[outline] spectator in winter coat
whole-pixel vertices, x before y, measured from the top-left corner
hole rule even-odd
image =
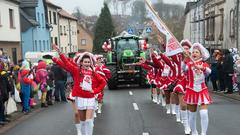
[[[237,86],[239,90],[239,96],[240,94],[240,59],[237,59],[234,65],[234,70],[237,76],[236,79]]]
[[[12,92],[13,91],[11,85],[10,87],[10,82],[9,84],[7,73],[3,70],[4,68],[4,64],[1,60],[0,62],[0,125],[3,125],[7,123],[7,120],[5,116],[5,108],[4,103],[8,100],[9,96],[9,92]]]
[[[211,71],[212,71],[210,75],[211,83],[212,81],[213,90],[216,91],[218,90],[217,82],[218,80],[218,74],[217,67],[217,63],[216,56],[221,52],[218,50],[214,50],[211,63]]]
[[[224,73],[223,66],[223,54],[221,51],[218,55],[217,53],[216,59],[217,63],[217,72],[219,79],[219,87],[221,92],[224,92],[225,90],[225,88],[224,75],[220,75]]]
[[[55,82],[55,90],[54,94],[55,98],[55,101],[59,102],[60,100],[59,93],[61,96],[61,101],[66,102],[67,102],[65,94],[65,83],[67,78],[67,74],[62,68],[55,64],[54,64],[51,70],[53,71],[54,78]]]
[[[229,51],[230,50],[224,50],[224,55],[223,64],[223,68],[225,80],[225,84],[228,89],[229,90],[225,93],[228,94],[232,94],[233,92],[233,83],[232,79],[234,71],[233,68],[234,63],[233,62],[233,58]]]

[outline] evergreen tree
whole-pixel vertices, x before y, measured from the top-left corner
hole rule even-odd
[[[93,44],[94,42],[93,51],[95,53],[101,53],[103,52],[102,45],[105,41],[115,35],[114,27],[110,11],[107,4],[105,3],[104,2],[104,6],[101,10],[101,12],[96,24],[94,34],[94,39]]]

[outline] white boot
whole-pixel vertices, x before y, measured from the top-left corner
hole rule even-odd
[[[208,123],[209,123],[208,114],[208,110],[202,109],[204,110],[200,110],[201,123],[201,127],[202,131],[201,130],[201,135],[207,135]]]
[[[101,111],[102,107],[102,103],[99,103],[98,106],[98,112],[97,113],[101,114],[102,110]]]
[[[196,114],[198,113],[194,112],[190,112],[190,117],[189,115],[190,120],[189,118],[190,123],[190,127],[192,132],[192,135],[198,135],[198,132],[196,126],[196,116],[197,118]]]
[[[81,130],[81,124],[79,123],[80,124],[75,124],[77,131],[77,135],[82,135]]]
[[[80,125],[81,133],[82,135],[86,135],[87,131],[86,133],[86,125],[85,121],[80,121]]]
[[[181,116],[183,123],[185,134],[190,134],[191,130],[189,124],[188,116],[188,112],[185,110],[181,110],[180,113],[181,111]]]
[[[153,103],[157,103],[157,94],[153,94],[153,101],[152,99]]]
[[[164,97],[162,97],[162,106],[165,107],[166,106],[166,102]]]
[[[157,97],[157,104],[160,104],[161,102],[161,95],[160,93]]]
[[[93,135],[93,128],[94,124],[93,126],[93,120],[92,119],[88,119],[87,121],[86,119],[85,125],[86,135]]]
[[[167,112],[165,113],[170,114],[171,113],[170,106],[170,104],[166,104],[166,106]]]
[[[176,115],[176,111],[175,113],[176,108],[176,104],[171,104],[171,113],[174,115]]]
[[[178,105],[177,104],[175,109],[176,109],[175,113],[176,111],[176,122],[181,122],[180,111],[180,106]]]

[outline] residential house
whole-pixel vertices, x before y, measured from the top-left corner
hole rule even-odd
[[[21,16],[22,44],[22,48],[23,56],[26,52],[39,51],[51,51],[50,40],[50,34],[49,29],[51,29],[47,22],[46,9],[46,1],[44,0],[21,0],[21,5],[20,3],[21,11],[20,9]]]
[[[67,54],[68,53],[73,52],[77,52],[78,50],[78,42],[77,25],[77,18],[76,18],[64,10],[62,9],[58,12],[59,16],[59,28],[60,38],[59,47],[60,47],[62,52]]]
[[[49,0],[46,0],[47,6],[48,19],[48,23],[50,24],[52,28],[50,32],[51,40],[51,44],[54,44],[59,45],[60,40],[59,39],[60,35],[59,30],[59,22],[58,11],[62,8],[58,6],[53,3]]]
[[[93,41],[94,37],[92,33],[85,27],[83,26],[85,25],[78,24],[77,37],[78,35],[78,49],[81,50],[85,50],[91,52],[92,52],[93,45]]]
[[[199,42],[197,43],[205,44],[205,38],[204,27],[205,29],[204,22],[204,5],[203,0],[199,0],[201,1],[193,2],[187,2],[187,4],[185,10],[185,16],[186,18],[184,31],[183,35],[184,39],[187,39],[194,43]]]
[[[239,25],[239,0],[228,0],[230,1],[224,0],[200,0],[196,2],[188,2],[186,7],[186,11],[185,13],[186,19],[184,33],[184,38],[188,38],[193,42],[200,42],[194,38],[193,37],[195,34],[194,23],[198,23],[198,25],[201,21],[204,27],[201,27],[202,25],[198,26],[198,32],[200,33],[204,33],[199,36],[200,37],[204,37],[204,39],[201,43],[207,47],[207,48],[214,49],[214,48],[227,49],[234,47],[238,48],[239,50],[239,38],[240,40],[239,33],[238,35],[240,29],[238,23]],[[201,14],[195,16],[204,15],[199,19],[193,19],[197,17],[189,15],[195,12],[200,5],[203,7],[200,11]]]
[[[21,54],[21,45],[20,26],[19,7],[20,1],[18,0],[1,0],[0,3],[0,45],[0,49],[4,52],[5,52],[7,56],[10,56],[10,59],[16,64],[19,59],[21,59],[22,55]]]

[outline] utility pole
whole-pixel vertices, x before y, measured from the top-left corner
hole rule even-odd
[[[72,52],[72,48],[71,35],[71,26],[70,19],[68,19],[68,23],[69,29],[68,28],[69,32],[69,44],[70,52]]]
[[[236,25],[237,29],[236,34],[237,35],[236,42],[236,48],[239,49],[239,44],[238,46],[239,42],[239,0],[237,0],[236,5],[237,3],[236,7],[237,13],[237,21]]]

